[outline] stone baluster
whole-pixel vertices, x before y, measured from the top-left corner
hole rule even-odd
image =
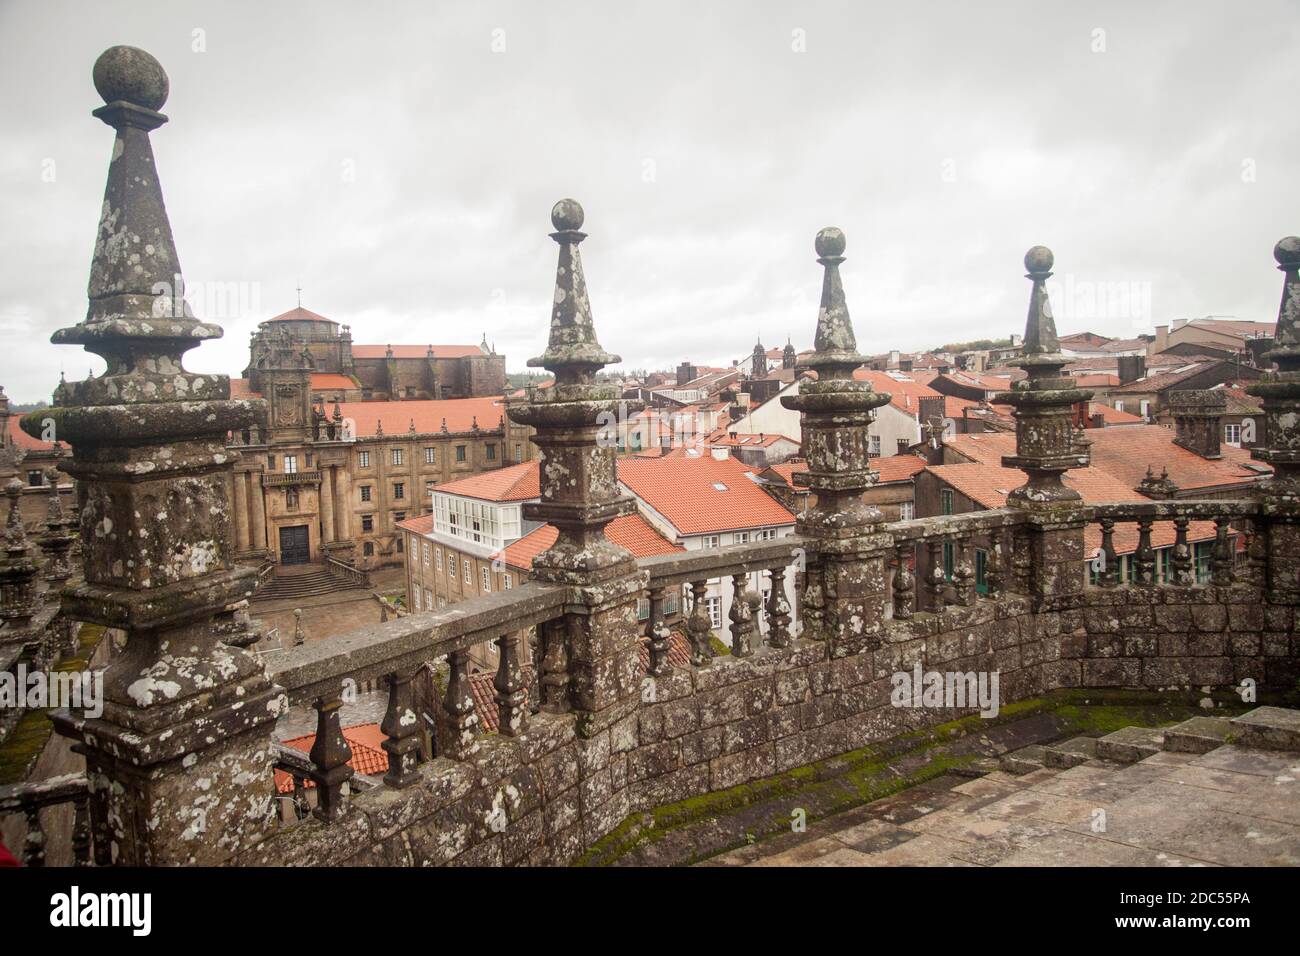
[[[1152,586],[1156,584],[1156,558],[1152,543],[1153,519],[1147,518],[1138,518],[1139,541],[1133,557],[1133,582],[1142,586]]]
[[[26,829],[22,851],[22,860],[24,866],[35,868],[44,867],[46,862],[46,836],[41,817],[41,807],[36,804],[29,804],[23,808],[26,821]]]
[[[252,593],[257,572],[234,564],[229,487],[236,453],[226,447],[227,435],[255,421],[263,402],[230,399],[229,378],[185,370],[184,352],[222,334],[221,327],[196,320],[184,298],[184,284],[149,137],[168,120],[159,110],[168,94],[168,78],[154,57],[133,47],[112,47],[96,61],[92,79],[106,104],[93,114],[116,131],[88,285],[88,311],[82,323],[54,332],[53,343],[79,345],[105,359],[105,374],[63,387],[59,406],[23,418],[21,428],[38,438],[48,418],[74,454],[61,467],[78,482],[83,582],[65,588],[61,604],[66,617],[123,630],[127,647],[105,670],[101,713],[77,709],[55,712],[54,723],[85,755],[97,856],[101,837],[114,862],[126,865],[218,864],[261,841],[274,824],[271,725],[287,702],[255,657],[222,641],[234,609]]]
[[[863,499],[864,493],[878,478],[869,463],[869,428],[877,409],[890,401],[890,395],[873,391],[870,381],[855,380],[852,373],[866,361],[859,353],[840,274],[846,243],[843,231],[831,226],[820,231],[814,241],[819,263],[823,268],[823,283],[812,356],[806,364],[817,373],[817,381],[802,383],[799,394],[781,398],[782,405],[800,412],[808,471],[795,473],[795,482],[810,489],[817,503],[797,518],[796,530],[808,540],[804,620],[811,637],[828,640],[832,658],[858,654],[880,640],[887,594],[886,566],[892,541],[884,531],[883,513]]]
[[[1100,587],[1109,588],[1117,586],[1119,579],[1119,559],[1114,547],[1113,535],[1115,524],[1114,519],[1102,518],[1099,522],[1102,533],[1102,542],[1100,548],[1101,567],[1098,576],[1097,582]]]
[[[40,565],[26,534],[20,508],[22,484],[18,478],[11,478],[5,488],[8,506],[4,537],[4,557],[0,559],[0,644],[24,642],[33,635],[29,634],[33,620],[41,605],[38,583]]]
[[[967,532],[955,536],[955,559],[953,573],[956,602],[964,606],[974,605],[976,599],[976,583],[971,550],[971,537]]]
[[[929,568],[927,574],[927,591],[929,599],[929,612],[936,613],[942,611],[945,605],[945,597],[948,583],[945,572],[943,551],[944,539],[940,538],[933,538],[925,542],[927,550]]]
[[[748,586],[748,574],[740,573],[732,576],[732,597],[729,615],[731,640],[731,654],[735,657],[747,657],[753,653],[752,640],[754,629],[754,621],[749,601]]]
[[[73,798],[73,825],[71,839],[74,866],[83,867],[91,865],[92,848],[91,843],[91,822],[89,804],[89,796],[84,793]]]
[[[912,618],[914,607],[914,593],[915,579],[909,567],[909,563],[914,555],[915,549],[911,541],[895,546],[895,569],[892,586],[893,598],[893,617],[901,621]]]
[[[1005,575],[1004,571],[1006,556],[1006,549],[1004,545],[1006,536],[1005,531],[1000,529],[990,534],[990,549],[988,554],[985,569],[986,589],[988,598],[995,598],[1001,596],[1004,590]]]
[[[343,734],[340,722],[341,698],[337,695],[319,698],[313,703],[317,714],[317,728],[314,741],[309,754],[313,767],[311,778],[316,785],[317,801],[314,814],[317,818],[330,822],[340,819],[347,811],[347,798],[346,785],[355,772],[349,762],[352,756],[350,745]]]
[[[1194,563],[1188,539],[1188,531],[1190,519],[1184,516],[1174,518],[1176,535],[1172,553],[1172,583],[1181,586],[1189,586],[1196,583]]]
[[[790,628],[792,617],[792,611],[785,589],[786,566],[779,565],[770,569],[771,585],[766,608],[768,628],[767,643],[771,648],[784,648],[789,646],[791,641]]]
[[[499,650],[497,671],[494,678],[495,698],[498,710],[499,733],[506,736],[518,736],[526,730],[528,713],[527,705],[528,693],[522,666],[522,655],[524,634],[519,631],[501,636],[496,642]]]
[[[540,460],[540,501],[523,505],[525,519],[553,524],[559,533],[554,545],[533,559],[533,580],[570,587],[574,596],[566,638],[567,689],[580,736],[591,738],[638,706],[641,676],[636,602],[648,583],[648,573],[638,568],[632,554],[606,537],[605,528],[611,520],[634,511],[634,501],[620,490],[615,471],[615,442],[599,439],[607,420],[620,412],[620,392],[615,384],[596,381],[598,370],[621,359],[605,351],[597,340],[579,250],[585,213],[577,202],[566,198],[552,208],[553,237],[559,248],[547,350],[527,364],[546,368],[556,377],[553,388],[534,390],[531,402],[512,404],[506,412],[517,424],[532,425]]]
[[[1028,481],[1008,494],[1007,505],[1027,511],[1025,529],[1031,542],[1030,593],[1036,609],[1063,609],[1080,605],[1085,584],[1082,497],[1061,481],[1068,470],[1088,466],[1087,447],[1077,439],[1072,417],[1076,406],[1091,399],[1093,392],[1076,388],[1075,380],[1062,372],[1070,360],[1061,351],[1046,287],[1055,259],[1048,248],[1035,245],[1025,256],[1024,263],[1032,285],[1022,357],[1011,363],[1026,370],[1027,378],[996,400],[1015,406],[1016,454],[1003,457],[1002,466],[1024,470]]]
[[[1216,534],[1213,548],[1211,568],[1212,572],[1212,583],[1221,586],[1228,586],[1234,583],[1234,556],[1232,543],[1229,536],[1230,526],[1230,518],[1217,516],[1214,520],[1216,529]]]
[[[692,581],[690,585],[692,596],[692,609],[686,625],[687,635],[692,647],[692,665],[699,667],[707,666],[714,657],[714,650],[712,646],[712,625],[707,606],[707,596],[708,584],[707,580]]]
[[[540,696],[539,707],[549,713],[564,713],[570,709],[568,686],[569,679],[567,661],[568,634],[569,623],[565,618],[538,625],[538,656],[540,660]]]
[[[421,728],[415,705],[412,685],[413,673],[395,672],[387,676],[388,692],[387,708],[380,728],[386,737],[380,745],[388,755],[388,769],[383,779],[388,786],[402,789],[419,781],[418,767],[421,757]]]
[[[44,528],[38,540],[46,559],[45,579],[49,587],[51,596],[56,597],[59,589],[68,581],[72,573],[69,556],[75,537],[71,530],[72,521],[65,515],[58,484],[60,471],[52,466],[44,473],[50,489]]]
[[[1265,369],[1273,362],[1277,368],[1266,373],[1263,379],[1246,387],[1247,392],[1263,400],[1266,446],[1252,449],[1251,456],[1272,466],[1274,475],[1261,487],[1262,521],[1267,530],[1259,542],[1264,554],[1267,595],[1269,603],[1295,605],[1300,602],[1300,574],[1296,573],[1300,554],[1300,238],[1293,236],[1282,238],[1274,247],[1274,258],[1284,277],[1273,348],[1262,355]]]
[[[667,587],[655,587],[650,590],[649,645],[650,666],[649,673],[656,677],[668,675],[673,668],[667,659],[671,645],[671,632],[664,621],[664,606],[667,595]]]
[[[476,752],[479,747],[477,733],[479,721],[468,678],[469,650],[458,650],[448,654],[449,680],[443,703],[443,708],[448,728],[446,754],[451,759],[464,760]]]

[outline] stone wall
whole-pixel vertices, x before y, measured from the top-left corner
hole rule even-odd
[[[1088,589],[1081,609],[1031,613],[1029,599],[1013,595],[888,624],[876,649],[832,660],[825,642],[800,640],[783,649],[763,648],[747,659],[721,657],[705,668],[678,669],[665,677],[643,679],[641,699],[589,740],[576,735],[574,716],[539,713],[521,737],[484,736],[479,751],[463,763],[441,758],[421,767],[419,783],[406,790],[378,789],[355,796],[347,816],[332,825],[314,819],[280,830],[233,862],[262,865],[463,865],[568,864],[633,813],[740,785],[977,711],[973,709],[893,707],[891,675],[921,664],[923,671],[998,671],[1002,706],[1064,687],[1194,688],[1231,686],[1246,678],[1283,687],[1296,679],[1297,638],[1291,634],[1292,608],[1263,605],[1257,586],[1226,587]]]

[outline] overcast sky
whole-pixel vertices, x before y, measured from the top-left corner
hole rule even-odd
[[[600,341],[633,368],[728,362],[754,344],[811,346],[821,274],[811,246],[818,227],[838,224],[849,237],[844,276],[861,351],[870,353],[1022,331],[1028,291],[1021,260],[1031,244],[1056,251],[1058,329],[1130,336],[1176,318],[1212,314],[1273,321],[1282,287],[1270,254],[1276,239],[1300,231],[1300,122],[1293,102],[1300,22],[1295,2],[1059,3],[948,4],[576,2],[456,3],[77,2],[4,0],[0,4],[0,184],[5,204],[0,246],[0,382],[14,401],[47,399],[61,371],[80,379],[99,359],[47,341],[53,329],[79,322],[113,132],[88,114],[100,103],[89,76],[97,54],[117,42],[145,48],[170,74],[169,123],[152,135],[162,184],[196,314],[224,325],[226,338],[189,353],[189,368],[239,374],[255,323],[294,306],[299,281],[305,307],[351,325],[356,342],[494,342],[514,371],[544,348],[556,247],[547,236],[551,203],[570,195],[586,206],[585,264]],[[241,290],[233,303],[204,290]]]

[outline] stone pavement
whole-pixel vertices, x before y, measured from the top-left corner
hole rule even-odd
[[[701,866],[1129,866],[1300,865],[1300,753],[1226,743],[1201,754],[1160,749],[1131,763],[1085,757],[1069,768],[1046,766],[1019,775],[1000,770],[972,780],[949,776],[815,823],[804,834],[787,834],[715,857]]]

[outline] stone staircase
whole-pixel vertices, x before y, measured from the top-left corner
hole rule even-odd
[[[322,565],[309,564],[276,568],[266,582],[255,594],[253,600],[260,603],[294,600],[347,591],[361,591],[365,590],[341,575],[337,575]]]
[[[970,866],[1115,865],[1143,866],[1300,865],[1300,710],[1265,706],[1235,718],[1198,716],[1163,729],[1129,727],[1098,738],[1078,737],[1054,743],[1022,747],[1001,755],[999,768],[974,780],[950,776],[818,822],[801,836],[781,836],[713,858],[706,865]]]

